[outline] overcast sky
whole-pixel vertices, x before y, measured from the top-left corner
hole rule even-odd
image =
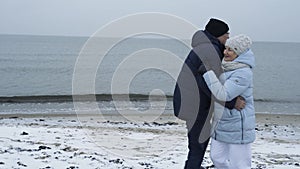
[[[121,17],[132,14],[143,12],[162,12],[178,16],[187,20],[202,29],[210,17],[214,17],[219,18],[227,22],[230,26],[231,35],[242,33],[249,35],[255,41],[270,41],[293,42],[300,42],[300,21],[299,23],[300,0],[205,0],[129,0],[35,0],[0,0],[0,19],[1,23],[0,30],[0,34],[16,34],[51,35],[78,36],[90,36],[102,26]]]

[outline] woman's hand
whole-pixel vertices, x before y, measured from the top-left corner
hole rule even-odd
[[[201,76],[208,71],[206,69],[204,65],[205,64],[201,64],[201,65],[198,70],[198,74],[202,75]]]

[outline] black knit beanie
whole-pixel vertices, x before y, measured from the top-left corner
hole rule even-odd
[[[205,27],[205,30],[209,32],[211,34],[216,37],[222,36],[223,35],[229,31],[229,29],[228,25],[224,22],[220,20],[212,18],[211,18]]]

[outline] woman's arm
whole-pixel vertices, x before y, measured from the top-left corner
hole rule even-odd
[[[219,100],[214,97],[211,92],[204,80],[204,78],[200,75],[198,76],[196,76],[198,85],[200,87],[200,91],[201,89],[205,94],[206,95],[210,98],[213,97],[214,100],[220,104],[224,105],[226,108],[230,109],[234,109],[237,101],[237,97],[229,101],[224,102],[224,101]]]
[[[211,70],[207,72],[203,75],[204,79],[207,84],[208,87],[212,93],[218,100],[225,101],[229,101],[235,98],[243,93],[249,86],[251,82],[252,76],[252,72],[250,71],[244,71],[247,69],[239,69],[239,70],[235,72],[227,79],[226,80],[224,84],[221,83],[213,71]]]

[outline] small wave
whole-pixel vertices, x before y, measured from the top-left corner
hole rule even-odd
[[[88,101],[94,101],[96,97],[96,101],[110,101],[114,100],[119,101],[117,100],[123,101],[127,100],[129,96],[130,101],[148,101],[151,97],[151,100],[156,101],[161,101],[165,99],[165,97],[168,101],[172,101],[173,96],[171,95],[157,95],[139,94],[135,94],[131,93],[129,94],[100,94],[92,95],[94,94],[78,95],[45,95],[23,96],[4,96],[0,97],[0,103],[35,103],[56,102],[61,102]],[[290,99],[289,100],[285,99],[280,99],[261,98],[257,99],[254,99],[255,102],[266,103],[300,103],[300,100]]]
[[[263,99],[259,98],[261,99],[254,99],[255,102],[261,102],[276,103],[300,103],[300,100],[290,99],[291,100],[277,99]]]
[[[144,101],[149,100],[150,96],[150,95],[144,94],[113,94],[115,95],[109,94],[97,94],[95,95],[89,94],[87,95],[46,95],[26,96],[16,96],[0,97],[0,103],[34,103],[55,102],[63,102],[84,101],[93,101],[96,96],[96,101],[103,101],[122,100],[127,100],[128,96],[130,99],[130,101]],[[151,95],[152,100],[156,100],[158,101],[163,100],[166,96],[167,100],[171,100],[173,96],[169,95],[164,96],[162,95]]]

